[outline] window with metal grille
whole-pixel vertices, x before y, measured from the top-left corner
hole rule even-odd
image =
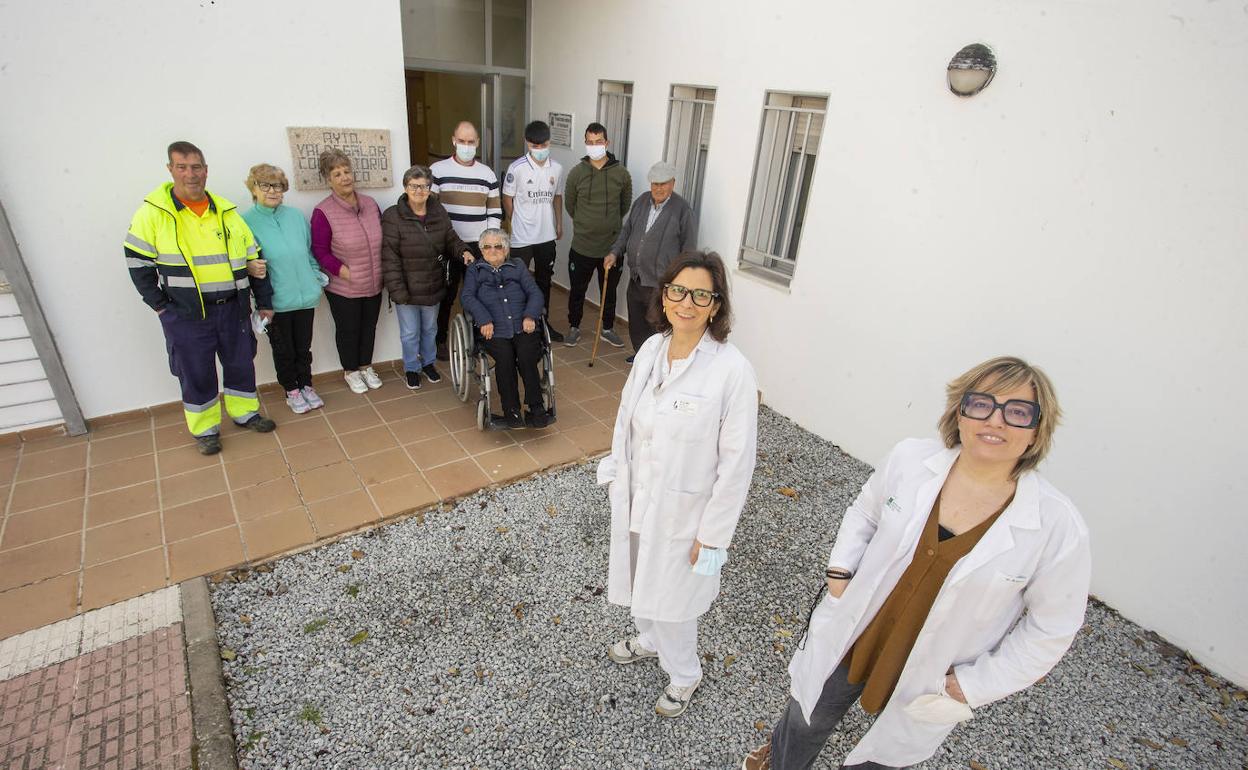
[[[675,190],[688,201],[696,214],[700,214],[703,186],[716,93],[715,88],[680,85],[673,85],[671,89],[664,154],[664,159],[677,167],[678,171]]]
[[[827,106],[827,97],[779,92],[768,92],[763,110],[758,150],[755,161],[740,260],[741,265],[758,271],[787,286],[793,278],[811,183]]]
[[[628,142],[631,114],[632,83],[604,80],[599,80],[597,121],[606,127],[611,146],[620,163],[627,163]]]

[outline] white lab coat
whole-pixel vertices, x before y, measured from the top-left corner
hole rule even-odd
[[[1019,477],[1014,499],[968,555],[955,564],[933,604],[888,703],[870,729],[843,762],[850,765],[871,761],[890,766],[909,766],[932,756],[953,727],[915,721],[902,709],[920,695],[938,693],[951,666],[972,709],[996,701],[1033,684],[1058,662],[1082,625],[1090,580],[1090,554],[1087,528],[1073,504],[1033,470]],[[839,600],[825,593],[812,618],[805,643],[790,662],[791,693],[808,721],[826,680],[881,607],[911,561],[926,520],[959,452],[935,440],[909,439],[898,444],[871,477],[845,515],[827,564],[855,572]]]
[[[720,577],[693,574],[688,558],[695,538],[708,547],[727,548],[731,541],[751,483],[756,457],[757,421],[757,384],[751,365],[734,345],[717,342],[707,332],[700,340],[686,369],[672,374],[659,388],[651,451],[650,477],[654,483],[640,530],[635,581],[630,579],[630,425],[638,399],[667,348],[668,337],[654,334],[638,351],[623,391],[615,425],[611,453],[598,464],[598,484],[610,484],[611,534],[609,561],[608,601],[630,607],[634,616],[665,622],[693,620],[705,612],[719,592]]]

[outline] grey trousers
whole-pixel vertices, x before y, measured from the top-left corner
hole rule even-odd
[[[864,688],[864,684],[849,684],[848,679],[848,663],[844,662],[830,675],[813,710],[809,725],[804,718],[799,704],[790,696],[783,714],[773,730],[771,741],[771,767],[775,770],[804,770],[812,766],[829,738],[848,710],[859,698]],[[842,766],[842,770],[904,770],[904,768],[893,768],[872,762],[848,766]]]

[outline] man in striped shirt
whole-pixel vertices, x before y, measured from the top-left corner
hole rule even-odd
[[[432,193],[437,195],[449,214],[456,234],[468,247],[475,259],[482,258],[478,243],[481,232],[488,228],[501,228],[502,214],[498,180],[493,170],[476,159],[479,142],[477,130],[470,121],[461,121],[451,136],[454,149],[452,156],[432,164]],[[457,297],[465,267],[472,259],[451,258],[447,291],[439,309],[436,339],[438,359],[445,361],[449,358],[446,344],[451,309]]]

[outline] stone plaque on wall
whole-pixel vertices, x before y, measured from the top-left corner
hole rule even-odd
[[[572,145],[573,125],[574,117],[572,113],[548,112],[548,122],[551,132],[551,145],[570,149]]]
[[[323,127],[287,127],[293,169],[292,182],[296,190],[309,191],[329,189],[328,183],[320,177],[318,165],[320,152],[328,148],[336,148],[345,153],[352,161],[356,186],[362,188],[388,188],[394,185],[393,161],[389,129],[377,129]]]

